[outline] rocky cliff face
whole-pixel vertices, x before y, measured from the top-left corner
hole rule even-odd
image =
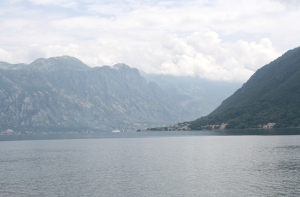
[[[79,60],[72,57],[64,56],[46,59],[39,59],[28,65],[24,64],[10,64],[0,61],[0,125],[2,129],[45,131],[78,130],[91,129],[105,131],[109,131],[116,128],[123,129],[131,129],[169,123],[174,123],[185,119],[180,114],[181,109],[178,108],[160,88],[156,83],[147,83],[145,79],[141,77],[138,70],[131,68],[124,64],[118,64],[113,67],[106,66],[91,68],[86,65]]]

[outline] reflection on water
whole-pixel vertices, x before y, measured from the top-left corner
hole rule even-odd
[[[300,196],[300,135],[287,135],[283,136],[269,135],[252,136],[234,135],[227,136],[221,135],[209,135],[197,132],[154,132],[152,133],[136,133],[115,135],[108,133],[108,137],[98,136],[94,139],[7,141],[0,142],[0,196],[123,196],[127,197],[136,196],[216,196]]]

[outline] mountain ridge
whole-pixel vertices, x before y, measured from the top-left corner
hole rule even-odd
[[[191,122],[191,128],[196,130],[207,127],[205,125],[219,125],[223,123],[228,123],[227,128],[258,128],[262,125],[272,122],[276,123],[276,127],[298,127],[300,123],[298,108],[300,108],[300,104],[298,100],[300,100],[300,49],[299,47],[288,51],[280,57],[261,68],[256,71],[245,84],[232,95],[223,101],[222,104],[207,116],[201,118]]]
[[[1,85],[0,92],[0,112],[0,123],[1,129],[26,130],[40,131],[51,130],[78,130],[91,129],[105,131],[109,131],[116,128],[121,128],[129,130],[133,130],[144,125],[159,125],[165,122],[174,122],[181,119],[179,111],[172,103],[164,92],[154,83],[147,83],[145,79],[139,75],[139,71],[124,64],[119,64],[112,67],[105,66],[91,68],[76,59],[65,56],[53,58],[43,59],[39,59],[28,65],[22,65],[22,68],[14,69],[8,66],[4,69],[0,68],[0,81]]]

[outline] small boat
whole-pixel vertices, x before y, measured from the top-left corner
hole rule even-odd
[[[120,130],[118,129],[116,129],[111,132],[115,133],[120,132]]]

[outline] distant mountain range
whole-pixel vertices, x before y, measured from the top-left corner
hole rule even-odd
[[[194,121],[190,122],[191,129],[199,130],[200,129],[212,128],[223,123],[226,128],[259,128],[264,126],[285,127],[300,127],[300,48],[296,48],[289,51],[277,59],[260,69],[239,89],[230,97],[223,101],[221,105],[208,115]]]
[[[215,82],[191,77],[179,77],[164,75],[145,74],[124,64],[117,64],[112,67],[106,66],[91,68],[76,58],[68,56],[47,58],[40,58],[29,64],[11,64],[4,62],[0,62],[0,130],[31,131],[35,132],[46,131],[76,131],[89,130],[110,131],[116,129],[132,130],[168,124],[173,124],[177,122],[191,120],[210,112],[224,99],[238,88],[240,84]]]
[[[66,56],[45,59],[41,58],[28,65],[26,64],[9,64],[4,62],[0,62],[0,122],[1,130],[8,129],[26,131],[75,131],[89,129],[105,131],[110,131],[117,128],[127,129],[131,129],[148,125],[158,125],[166,122],[169,123],[180,120],[180,110],[169,99],[167,94],[161,90],[157,84],[153,83],[147,83],[145,79],[141,77],[137,69],[131,68],[124,64],[117,64],[111,68],[107,66],[91,68],[75,58]]]
[[[188,76],[174,76],[170,75],[148,74],[141,72],[141,75],[149,82],[153,82],[159,85],[162,90],[168,94],[173,103],[181,109],[183,109],[182,113],[184,116],[184,120],[192,120],[198,118],[198,117],[207,115],[219,106],[221,102],[235,92],[243,83],[236,82],[216,81],[212,81],[196,77]]]

